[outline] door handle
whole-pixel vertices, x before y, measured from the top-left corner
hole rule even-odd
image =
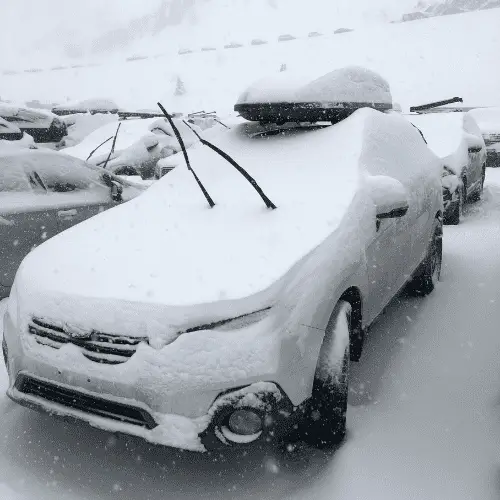
[[[71,218],[76,216],[77,214],[77,210],[75,209],[71,209],[67,210],[61,210],[57,212],[58,217],[65,218]]]

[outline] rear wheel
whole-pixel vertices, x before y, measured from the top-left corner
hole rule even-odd
[[[442,225],[439,221],[435,226],[432,237],[426,257],[416,274],[409,283],[407,287],[408,292],[412,295],[419,296],[424,296],[430,294],[434,289],[440,278],[442,259]]]
[[[301,425],[301,434],[305,442],[320,448],[329,447],[339,443],[343,440],[346,430],[346,418],[348,394],[348,378],[350,359],[351,311],[351,305],[344,301],[339,301],[332,315],[321,349],[314,380],[312,394]]]

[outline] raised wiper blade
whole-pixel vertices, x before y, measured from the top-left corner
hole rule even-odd
[[[263,191],[254,178],[230,156],[219,148],[218,147],[202,138],[187,122],[183,120],[186,126],[195,134],[202,144],[208,147],[217,153],[229,163],[236,168],[236,169],[252,186],[255,189],[266,205],[266,207],[274,210],[278,207],[271,201]]]
[[[108,138],[100,144],[93,150],[91,152],[88,156],[86,160],[87,161],[89,160],[98,149],[112,139],[113,139],[113,136],[111,136]]]
[[[121,121],[118,125],[117,129],[114,136],[111,149],[106,160],[104,165],[102,168],[106,169],[106,168],[111,157],[111,156],[114,152],[115,147],[118,134],[121,126]]]
[[[190,164],[189,158],[187,152],[184,142],[179,131],[175,125],[171,117],[159,101],[157,104],[165,116],[173,130],[175,134],[183,153],[186,164],[188,169],[193,175],[196,181],[203,193],[210,207],[210,208],[214,208],[215,204],[202,183],[192,168]]]

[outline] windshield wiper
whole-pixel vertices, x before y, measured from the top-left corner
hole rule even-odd
[[[117,138],[121,125],[121,121],[118,125],[117,129],[114,136],[111,149],[106,160],[104,166],[101,168],[106,169],[107,166],[112,154],[114,153]]]
[[[235,167],[238,172],[242,174],[244,178],[248,181],[257,192],[264,202],[267,208],[273,209],[273,210],[277,208],[275,204],[270,200],[260,187],[252,176],[231,157],[226,153],[216,146],[208,141],[204,140],[187,122],[183,120],[186,126],[193,132],[203,145],[207,146],[218,154],[233,166]]]
[[[93,150],[91,152],[88,156],[86,160],[87,161],[89,160],[98,149],[112,139],[113,139],[113,136],[111,136],[108,138],[100,144]]]
[[[171,117],[167,112],[159,101],[157,104],[165,116],[173,130],[175,134],[183,153],[186,164],[188,169],[193,175],[196,181],[203,193],[211,209],[216,205],[215,204],[202,183],[192,168],[189,159],[185,145],[180,133],[173,121]]]

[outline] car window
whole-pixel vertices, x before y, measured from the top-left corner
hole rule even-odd
[[[40,177],[48,191],[53,192],[62,193],[92,189],[96,187],[108,189],[102,181],[99,173],[87,167],[84,163],[72,158],[60,155],[33,155],[29,161],[29,169]]]
[[[32,188],[28,177],[22,168],[20,164],[15,162],[12,158],[0,158],[0,193],[13,192],[31,192]]]

